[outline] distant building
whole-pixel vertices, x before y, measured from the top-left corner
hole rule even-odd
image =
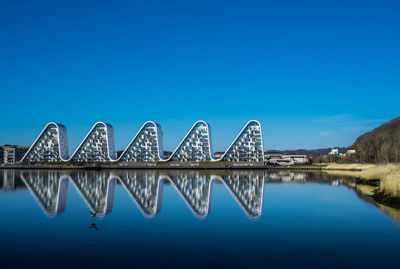
[[[345,153],[341,153],[340,152],[339,157],[345,157],[356,153],[356,150],[352,149],[347,150]]]
[[[266,164],[269,165],[285,166],[292,165],[299,165],[308,164],[309,160],[307,155],[291,155],[271,154],[266,154],[265,156]]]
[[[329,155],[332,155],[339,156],[339,149],[337,148],[333,148],[329,153]]]
[[[165,159],[169,159],[171,157],[172,153],[171,151],[164,151],[164,157]]]
[[[29,147],[24,146],[10,145],[2,145],[4,146],[0,146],[0,160],[1,164],[13,164],[21,160],[27,151],[28,151]]]
[[[356,150],[352,149],[350,149],[346,151],[347,156],[348,155],[355,154],[356,152]]]
[[[306,155],[288,155],[288,157],[292,158],[295,165],[296,164],[308,164],[309,162],[308,156]]]
[[[217,159],[223,158],[222,157],[224,154],[224,152],[215,152],[214,154],[213,152],[213,156],[216,160]]]
[[[117,151],[116,154],[117,159],[119,159],[122,155],[124,151],[123,150],[121,151]]]

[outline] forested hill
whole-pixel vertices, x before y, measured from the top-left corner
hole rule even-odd
[[[389,122],[382,125],[369,132],[366,133],[357,138],[352,147],[357,150],[355,156],[358,161],[370,163],[379,163],[396,162],[400,161],[400,117],[397,117]]]

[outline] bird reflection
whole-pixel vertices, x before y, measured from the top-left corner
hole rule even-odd
[[[67,184],[70,180],[89,208],[90,217],[102,216],[112,211],[115,186],[117,179],[137,205],[140,211],[146,216],[154,216],[161,210],[162,190],[165,181],[171,182],[174,187],[193,214],[198,217],[204,217],[208,215],[210,207],[210,198],[212,182],[222,182],[248,216],[255,217],[261,215],[265,174],[261,171],[231,171],[217,175],[203,171],[182,171],[176,170],[160,172],[156,170],[143,171],[138,170],[106,171],[86,171],[82,170],[68,174],[64,173],[44,171],[32,172],[22,172],[21,177],[43,209],[48,215],[59,213],[65,209],[67,188]]]

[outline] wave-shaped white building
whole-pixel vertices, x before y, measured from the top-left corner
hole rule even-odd
[[[218,161],[231,162],[253,162],[255,163],[264,161],[262,132],[261,125],[258,121],[254,120],[249,121],[240,132],[221,158],[217,159],[213,157],[211,138],[211,128],[206,122],[201,120],[196,122],[184,137],[168,159],[164,158],[161,126],[155,122],[149,121],[144,124],[128,145],[119,158],[116,157],[114,140],[113,127],[109,124],[102,122],[95,123],[73,154],[69,158],[68,153],[67,131],[64,125],[52,122],[46,125],[20,162],[26,163],[66,162],[77,163],[118,162],[128,163],[135,162],[141,163],[162,162],[214,162]]]
[[[67,130],[65,126],[61,124],[50,122],[44,128],[24,156],[21,161],[30,163],[51,162],[57,162],[66,161],[69,159],[68,155],[68,151]]]

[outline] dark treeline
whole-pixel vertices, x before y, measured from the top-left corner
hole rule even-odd
[[[379,163],[400,162],[400,116],[376,128],[370,132],[364,134],[357,138],[357,139],[351,148],[356,150],[356,153],[342,158],[341,162],[350,162],[373,163]]]

